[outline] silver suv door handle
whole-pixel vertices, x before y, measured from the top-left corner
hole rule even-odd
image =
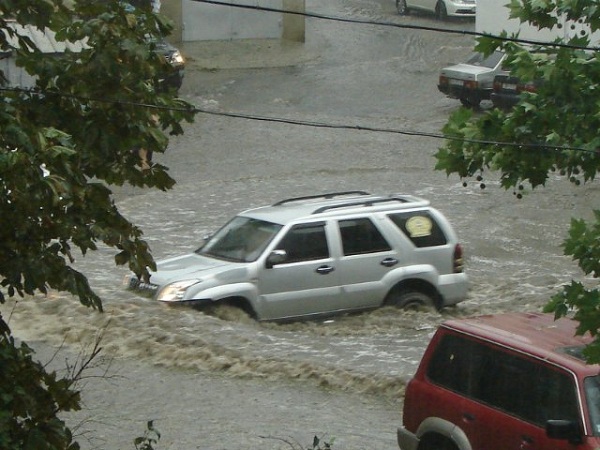
[[[318,274],[325,275],[330,273],[334,271],[334,267],[325,265],[324,265],[317,268],[316,271]]]
[[[393,258],[386,258],[380,262],[380,264],[386,267],[391,267],[395,265],[399,262],[397,259]]]

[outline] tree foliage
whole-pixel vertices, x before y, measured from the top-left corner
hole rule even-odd
[[[463,179],[475,178],[484,186],[485,177],[499,175],[502,187],[511,189],[519,199],[526,190],[544,186],[551,175],[562,176],[575,185],[593,181],[600,171],[600,83],[600,53],[588,48],[600,46],[599,40],[591,35],[600,29],[600,3],[596,1],[546,0],[511,0],[509,5],[511,17],[542,29],[556,27],[565,19],[571,23],[582,24],[575,33],[565,38],[557,38],[555,42],[564,45],[525,45],[506,38],[519,38],[504,32],[499,38],[483,37],[479,39],[475,49],[487,54],[498,48],[506,52],[508,66],[513,74],[524,81],[543,80],[535,93],[523,93],[518,105],[508,111],[496,109],[478,112],[462,108],[452,114],[442,131],[449,137],[446,145],[438,150],[436,169],[459,175]],[[597,281],[591,286],[573,282],[553,298],[546,308],[560,317],[575,309],[575,317],[580,323],[578,333],[590,332],[596,337],[600,329],[600,299]],[[564,244],[565,254],[573,257],[585,273],[597,280],[600,276],[600,212],[595,211],[592,223],[573,219],[568,238]],[[598,339],[586,351],[591,362],[600,362],[600,340]]]
[[[142,148],[159,153],[167,150],[168,136],[182,133],[182,122],[193,120],[193,108],[158,82],[171,70],[157,45],[172,29],[171,21],[143,7],[135,8],[121,1],[75,0],[65,4],[62,0],[0,0],[0,54],[13,56],[17,64],[35,78],[35,87],[26,89],[9,85],[6,74],[0,72],[0,269],[0,304],[10,297],[46,293],[50,289],[72,293],[82,304],[101,310],[101,300],[91,289],[85,276],[72,267],[76,257],[97,249],[99,242],[115,249],[115,262],[145,277],[154,264],[141,230],[120,214],[114,202],[111,186],[129,185],[167,190],[175,183],[161,164],[144,165],[135,149]],[[0,449],[77,449],[70,431],[58,417],[61,412],[79,409],[79,394],[73,385],[74,377],[60,378],[32,359],[32,350],[24,344],[17,345],[4,319],[0,315]],[[42,53],[26,30],[41,30],[53,34],[59,43],[69,44],[64,52],[53,54]]]
[[[173,92],[160,92],[156,82],[168,69],[164,57],[155,50],[156,42],[171,30],[171,24],[163,17],[113,1],[79,0],[69,8],[57,0],[20,0],[0,2],[0,49],[12,51],[18,64],[38,78],[33,90],[14,90],[2,80],[2,106],[0,110],[0,257],[0,297],[45,292],[50,288],[69,292],[79,297],[82,304],[101,309],[101,301],[91,290],[85,277],[71,266],[77,249],[83,254],[103,243],[118,250],[115,259],[117,264],[125,264],[141,275],[153,262],[141,230],[119,215],[109,186],[126,184],[164,189],[170,188],[175,183],[163,165],[155,164],[144,171],[135,148],[142,147],[155,152],[165,152],[169,135],[182,133],[181,121],[193,119],[190,105],[176,98]],[[85,44],[81,51],[68,51],[55,55],[41,54],[33,41],[24,35],[15,35],[9,17],[24,26],[53,30],[57,40]]]
[[[16,344],[8,328],[0,322],[0,391],[0,448],[8,450],[47,450],[62,449],[75,450],[80,447],[73,441],[71,431],[57,415],[61,411],[79,410],[80,395],[72,386],[74,380],[60,377],[54,372],[49,372],[38,362],[32,359],[33,351],[24,343]]]

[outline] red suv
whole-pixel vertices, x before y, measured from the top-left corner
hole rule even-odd
[[[582,355],[582,348],[593,339],[589,336],[575,336],[577,323],[569,319],[554,320],[552,315],[537,313],[511,313],[448,321],[440,326],[429,345],[415,375],[406,388],[402,427],[398,429],[398,442],[401,450],[590,450],[600,448],[600,366],[586,364]]]

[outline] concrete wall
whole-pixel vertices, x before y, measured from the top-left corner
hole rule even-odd
[[[182,42],[210,40],[257,39],[283,39],[304,42],[305,36],[304,16],[264,11],[254,11],[249,9],[203,3],[190,0],[162,0],[161,13],[171,19],[175,25],[174,31],[168,40],[175,44]],[[305,12],[305,0],[226,0],[234,4],[256,6],[300,12]]]
[[[76,52],[81,50],[83,46],[81,43],[73,43],[57,41],[55,33],[49,30],[43,31],[36,27],[31,25],[23,26],[12,20],[8,20],[7,24],[14,32],[31,40],[40,51],[48,57],[62,53],[67,49]],[[0,55],[0,69],[7,79],[10,86],[19,86],[25,88],[29,88],[35,86],[35,78],[29,75],[25,69],[16,65],[13,52],[2,52]],[[6,32],[7,42],[13,47],[19,47],[19,40]]]
[[[305,42],[305,17],[297,14],[283,14],[283,21],[282,38],[285,40],[299,42]],[[283,10],[301,13],[305,13],[305,0],[283,0]]]
[[[494,35],[499,35],[502,31],[506,31],[510,36],[514,33],[518,33],[520,38],[540,42],[551,42],[558,38],[568,40],[576,36],[588,35],[592,45],[597,46],[600,41],[600,31],[591,33],[590,27],[586,24],[566,20],[566,17],[560,17],[558,21],[558,26],[552,29],[545,28],[541,29],[528,23],[521,23],[517,18],[510,18],[510,11],[506,4],[507,2],[495,0],[477,0],[476,23],[476,31],[482,33],[486,33]]]
[[[0,70],[8,80],[8,86],[18,86],[24,88],[32,88],[35,84],[35,79],[28,74],[24,69],[15,65],[14,57],[10,53],[0,54]]]

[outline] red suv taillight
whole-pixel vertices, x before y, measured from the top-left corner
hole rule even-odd
[[[462,273],[464,269],[463,256],[463,250],[460,244],[456,244],[454,249],[453,260],[453,269],[454,273]]]

